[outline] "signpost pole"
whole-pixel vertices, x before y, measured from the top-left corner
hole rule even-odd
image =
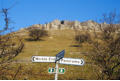
[[[59,79],[58,78],[58,61],[56,62],[55,73],[55,80]]]

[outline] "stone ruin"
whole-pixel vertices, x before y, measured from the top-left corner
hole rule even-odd
[[[36,29],[34,28],[38,29],[53,30],[62,30],[69,29],[74,30],[72,29],[82,30],[86,30],[93,31],[91,30],[99,31],[101,24],[102,26],[106,26],[109,24],[104,23],[100,24],[95,22],[91,20],[90,20],[83,22],[75,21],[71,21],[63,20],[61,21],[57,19],[49,23],[45,24],[36,24],[29,27],[26,29]]]
[[[62,20],[64,21],[56,20],[55,20],[49,23],[45,24],[42,25],[43,30],[44,29],[49,30],[58,30],[71,29],[85,30],[93,30],[93,29],[97,31],[98,29],[99,31],[99,24],[91,20],[85,22],[73,21]]]
[[[73,30],[80,30],[81,31],[86,30],[91,31],[95,31],[99,32],[102,26],[102,28],[103,28],[111,24],[102,23],[100,24],[95,22],[91,20],[85,21],[86,22],[73,21],[69,21],[65,20],[61,21],[56,19],[56,20],[53,21],[49,23],[45,24],[37,24],[24,28],[23,28],[18,31],[17,32],[16,34],[20,35],[24,35],[28,34],[27,31],[28,33],[30,29],[37,29],[52,30],[64,30],[68,29]],[[120,24],[115,24],[115,25],[118,29],[118,31],[120,31],[120,27],[119,29],[120,25]]]

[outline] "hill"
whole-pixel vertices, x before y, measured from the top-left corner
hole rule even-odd
[[[25,46],[22,52],[15,58],[13,62],[13,66],[16,65],[14,66],[18,67],[20,63],[21,64],[23,68],[22,67],[22,72],[21,72],[15,77],[18,79],[50,79],[54,79],[54,74],[49,74],[48,72],[48,68],[51,67],[55,67],[55,64],[53,63],[32,63],[31,61],[31,57],[36,55],[41,56],[54,56],[62,50],[65,49],[65,57],[76,58],[80,58],[84,59],[86,63],[87,63],[87,58],[83,55],[87,52],[85,52],[86,49],[90,49],[90,47],[85,46],[88,48],[82,49],[81,50],[77,47],[75,47],[76,43],[74,39],[75,34],[75,30],[71,29],[66,29],[62,30],[58,29],[57,30],[53,29],[48,31],[49,35],[50,36],[42,38],[42,41],[28,41],[27,39],[29,38],[28,33],[29,28],[36,28],[36,25],[34,25],[29,27],[13,33],[14,34],[17,36],[19,36],[23,39]],[[65,74],[61,74],[59,75],[59,79],[64,79],[62,80],[69,79],[94,79],[97,77],[90,77],[94,74],[94,70],[90,64],[85,64],[84,66],[78,66],[64,65],[60,65],[59,63],[59,67],[64,68],[65,68],[66,71]],[[32,71],[32,72],[27,74],[26,71]],[[24,76],[19,74],[24,73],[25,73]]]
[[[14,58],[12,63],[10,66],[12,70],[12,72],[10,71],[7,72],[6,76],[10,78],[8,79],[12,79],[12,78],[18,70],[19,66],[21,67],[18,73],[15,78],[18,79],[28,79],[33,80],[31,79],[40,80],[48,79],[46,80],[54,79],[54,74],[49,74],[48,72],[48,68],[51,67],[55,67],[55,63],[32,63],[31,61],[31,57],[34,56],[54,56],[62,50],[65,49],[66,53],[65,52],[65,57],[76,58],[80,58],[84,59],[86,65],[82,66],[63,65],[59,64],[60,69],[61,68],[65,68],[65,74],[59,74],[59,77],[57,78],[64,80],[71,80],[90,79],[97,79],[98,74],[100,70],[99,70],[100,68],[92,64],[91,60],[85,56],[88,54],[89,54],[88,51],[92,49],[91,48],[87,43],[84,43],[82,44],[83,48],[78,47],[75,40],[74,40],[76,33],[76,29],[82,32],[96,29],[94,30],[98,31],[99,25],[103,25],[101,24],[99,24],[93,21],[80,22],[76,21],[62,21],[56,20],[52,22],[47,24],[41,25],[40,24],[34,25],[31,26],[20,30],[21,31],[14,32],[11,34],[21,37],[24,42],[25,46],[21,53],[15,58]],[[28,33],[29,35],[29,29],[35,29],[33,28],[43,29],[47,30],[49,35],[48,37],[44,37],[43,36],[42,41],[28,41],[27,39],[29,38]],[[86,51],[87,50],[87,53]]]

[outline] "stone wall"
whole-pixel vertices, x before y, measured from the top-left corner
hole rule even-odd
[[[48,30],[58,30],[71,29],[85,30],[94,30],[99,31],[100,25],[108,25],[104,23],[103,24],[99,24],[91,20],[83,22],[75,21],[66,21],[68,20],[61,21],[56,19],[56,20],[53,21],[49,23],[45,24],[37,24],[30,26],[30,28],[33,27],[34,28],[38,28]]]

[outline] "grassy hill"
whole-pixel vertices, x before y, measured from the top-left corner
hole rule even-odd
[[[48,32],[50,36],[42,38],[42,40],[40,41],[30,41],[26,40],[30,37],[28,35],[22,36],[21,36],[24,42],[25,46],[22,52],[15,58],[10,66],[11,70],[12,68],[12,72],[10,71],[9,71],[5,74],[8,76],[5,76],[10,78],[8,79],[13,79],[13,77],[17,71],[19,71],[14,78],[17,79],[28,79],[33,80],[31,79],[40,80],[53,80],[54,78],[54,74],[49,74],[48,72],[48,68],[51,67],[55,67],[55,63],[32,63],[31,61],[31,57],[36,55],[41,56],[54,56],[58,53],[64,49],[65,49],[65,53],[66,52],[64,57],[76,58],[80,58],[84,59],[85,63],[85,65],[83,66],[79,66],[65,65],[59,64],[59,68],[65,68],[65,74],[60,74],[58,75],[58,79],[63,80],[68,80],[85,79],[97,79],[97,72],[98,70],[93,67],[97,67],[91,64],[89,59],[85,56],[86,50],[88,50],[91,48],[86,44],[88,43],[85,43],[83,48],[77,47],[75,47],[76,43],[74,39],[75,33],[75,31],[73,30],[52,30]],[[19,68],[20,66],[20,70]]]

